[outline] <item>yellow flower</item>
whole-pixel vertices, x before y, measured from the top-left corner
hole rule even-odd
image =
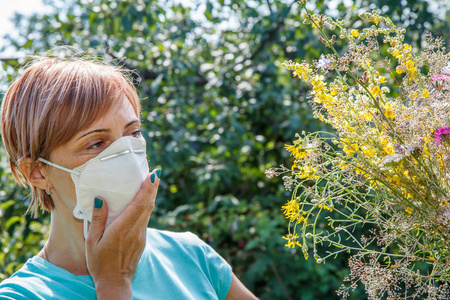
[[[403,47],[404,50],[411,51],[412,49],[411,45],[407,44],[404,44]]]
[[[298,167],[297,162],[298,161],[294,161],[294,163],[291,168],[291,170],[293,170],[297,168]]]
[[[300,170],[301,171],[295,174],[299,177],[297,178],[304,179],[313,180],[317,178],[316,174],[317,170],[314,168],[308,165],[306,165],[304,166],[299,168]]]
[[[292,66],[291,64],[291,69],[294,70],[293,75],[293,77],[298,76],[299,78],[303,78],[307,83],[310,79],[310,77],[309,75],[312,71],[312,70],[308,65],[304,63],[300,64],[296,63],[295,66]]]
[[[325,92],[326,87],[323,81],[324,77],[323,75],[315,75],[315,77],[311,79],[310,83],[313,85],[313,89],[315,93],[324,92]]]
[[[369,111],[362,111],[364,112],[359,112],[358,115],[358,119],[361,120],[369,122],[372,121],[373,117],[373,114]],[[350,131],[352,132],[355,130],[352,128],[354,130]]]
[[[429,98],[429,92],[426,90],[428,89],[424,89],[423,93],[422,91],[422,96],[425,98]]]
[[[396,71],[398,74],[402,74],[403,73],[403,69],[402,66],[398,66],[396,67]]]
[[[369,157],[373,157],[376,154],[374,149],[368,146],[362,146],[361,149],[364,154]]]
[[[402,53],[397,50],[395,50],[392,55],[396,58],[398,59],[402,57]]]
[[[340,86],[336,85],[338,84],[330,83],[329,87],[330,91],[330,93],[332,96],[336,96],[340,90]]]
[[[330,104],[334,103],[335,98],[332,96],[328,94],[320,92],[317,95],[314,99],[315,102],[320,103]]]
[[[285,144],[285,149],[289,152],[290,152],[292,156],[293,156],[297,159],[301,159],[306,158],[310,151],[303,151],[301,145],[297,145],[299,146]]]
[[[347,156],[351,156],[355,154],[359,149],[358,145],[356,144],[349,145],[346,143],[344,144],[343,145],[343,150],[346,154]]]
[[[364,165],[360,164],[357,164],[356,168],[355,169],[356,174],[359,174],[365,176],[367,175],[366,171],[364,169]]]
[[[412,214],[413,210],[411,207],[407,207],[405,210],[408,214]]]
[[[298,237],[298,235],[296,234],[288,234],[288,235],[281,237],[284,239],[288,241],[286,245],[285,243],[285,247],[292,248],[294,248],[297,244],[297,246],[302,247],[302,245],[297,241]]]
[[[382,92],[379,86],[372,86],[374,87],[370,88],[370,92],[374,97],[379,96],[383,95],[382,94]]]
[[[409,70],[410,69],[413,67],[414,67],[415,63],[413,61],[409,60],[406,62],[406,66]]]
[[[293,213],[294,213],[299,210],[299,205],[297,201],[295,200],[289,200],[283,207],[282,205],[283,214],[285,215],[289,215]]]
[[[386,78],[383,76],[382,76],[378,78],[379,83],[386,83]]]
[[[395,118],[394,112],[394,108],[392,102],[386,102],[388,103],[384,104],[384,115],[387,117],[392,119]]]
[[[390,142],[389,142],[384,149],[384,151],[388,154],[386,155],[391,155],[395,154],[395,152],[393,144]]]
[[[286,219],[289,219],[290,222],[294,222],[297,221],[297,223],[300,223],[306,219],[302,216],[306,213],[302,211],[301,212],[298,202],[294,200],[291,200],[285,204],[282,208],[283,213]]]
[[[349,126],[351,125],[347,122],[344,123],[345,126],[344,126],[347,130],[349,132],[353,132],[356,130],[351,126]]]
[[[329,210],[331,213],[333,210],[333,208],[326,205],[319,204],[318,207],[321,208]]]
[[[423,148],[422,150],[424,155],[428,156],[429,158],[431,154],[430,153],[427,146],[427,143],[425,143]]]
[[[374,16],[373,21],[378,27],[379,20],[380,20],[378,16]]]
[[[352,36],[356,38],[359,36],[359,31],[355,29],[351,31]]]

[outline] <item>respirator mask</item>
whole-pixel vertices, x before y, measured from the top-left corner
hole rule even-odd
[[[84,236],[87,237],[87,222],[92,220],[93,204],[95,197],[101,197],[107,201],[108,209],[107,226],[124,211],[126,207],[134,198],[136,194],[149,172],[148,164],[146,154],[146,145],[144,139],[131,136],[127,136],[118,139],[99,154],[78,167],[71,169],[60,166],[42,158],[38,158],[39,161],[51,166],[70,173],[75,186],[76,196],[76,206],[73,212],[75,218],[84,220]]]

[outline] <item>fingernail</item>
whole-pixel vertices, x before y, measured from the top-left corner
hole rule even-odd
[[[156,172],[156,173],[158,177],[159,179],[161,175],[161,169],[157,169]]]
[[[103,200],[99,199],[100,198],[95,198],[95,201],[94,206],[96,209],[100,209],[101,208],[103,204]]]
[[[156,182],[155,181],[155,175],[153,172],[150,177],[152,183]]]

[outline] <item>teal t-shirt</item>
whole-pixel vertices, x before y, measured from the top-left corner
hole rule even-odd
[[[231,284],[232,270],[228,263],[211,248],[192,233],[178,233],[148,229],[146,245],[132,283],[133,299],[174,299],[178,300],[187,299],[225,299]],[[38,257],[33,257],[28,260],[19,271],[0,283],[0,299],[96,299],[95,287],[91,276],[77,276]]]

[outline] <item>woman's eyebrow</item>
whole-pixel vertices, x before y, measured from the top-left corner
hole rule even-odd
[[[134,119],[136,120],[133,120],[126,124],[124,128],[125,129],[130,126],[134,124],[135,123],[140,123],[140,120],[138,119]]]
[[[109,129],[97,129],[88,132],[84,134],[77,139],[78,140],[86,136],[95,133],[99,133],[108,132],[111,130]],[[140,123],[140,121],[139,119],[135,119],[127,123],[124,127],[124,130],[135,123]]]
[[[108,132],[111,130],[107,129],[95,129],[97,130],[90,131],[84,134],[77,139],[78,140],[86,136],[94,133],[104,132]]]

